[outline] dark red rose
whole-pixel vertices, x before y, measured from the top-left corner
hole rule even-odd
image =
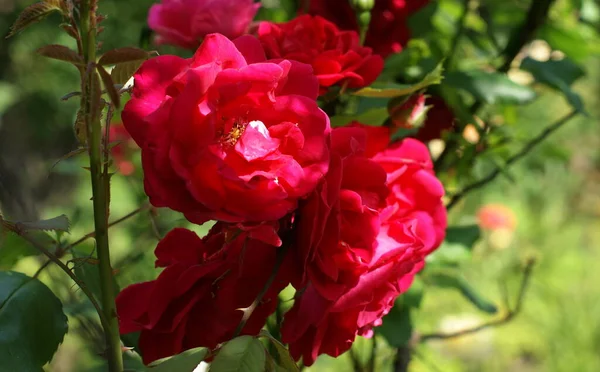
[[[328,87],[335,85],[346,85],[350,88],[360,88],[371,84],[379,75],[383,68],[383,60],[379,55],[373,54],[371,48],[361,46],[358,33],[354,31],[341,31],[332,23],[319,16],[302,15],[286,23],[279,24],[268,22],[260,22],[256,32],[264,48],[268,58],[294,60],[312,65],[321,87],[321,93],[325,93]]]
[[[191,60],[172,56],[160,56],[145,62],[134,76],[133,97],[126,105],[122,115],[124,125],[142,150],[145,190],[154,206],[167,207],[184,213],[191,222],[200,223],[213,219],[232,223],[274,221],[295,210],[298,200],[312,191],[327,172],[329,157],[327,140],[330,129],[328,116],[317,106],[318,82],[309,65],[287,60],[272,62],[266,60],[261,46],[257,38],[247,35],[232,41],[219,34],[208,35]]]
[[[410,31],[407,26],[407,20],[410,15],[426,5],[430,0],[375,0],[375,5],[371,12],[371,20],[364,44],[372,48],[374,52],[385,58],[390,54],[400,52],[410,38]],[[309,14],[319,15],[333,22],[342,30],[353,30],[358,31],[358,25],[354,11],[347,0],[334,1],[328,0],[312,0],[310,3]]]
[[[157,33],[156,43],[161,44],[170,44],[190,49],[196,49],[202,39],[206,36],[213,33],[220,33],[231,39],[238,37],[246,32],[260,5],[252,0],[162,0],[161,3],[153,5],[150,9],[148,17],[148,26]]]
[[[352,123],[348,128],[335,128],[332,134],[332,159],[328,177],[298,210],[298,252],[303,256],[298,261],[303,265],[305,274],[300,284],[293,282],[299,292],[292,309],[286,314],[282,330],[283,341],[289,343],[292,356],[297,359],[301,357],[306,365],[311,365],[320,354],[337,356],[349,349],[357,335],[372,336],[372,328],[382,324],[382,317],[390,311],[396,298],[408,289],[415,275],[424,265],[425,257],[435,249],[444,238],[446,225],[446,212],[441,200],[444,190],[432,171],[433,166],[425,145],[412,138],[390,145],[391,128],[365,126],[359,123]],[[369,216],[362,219],[348,219],[344,210],[337,210],[334,202],[337,190],[346,190],[358,190],[362,204],[360,216]],[[340,167],[334,162],[339,154],[351,154],[352,159],[361,159],[368,167],[342,162]],[[387,193],[379,191],[382,185],[381,170],[386,173]],[[345,225],[339,221],[352,221]],[[347,176],[351,181],[343,182]]]
[[[382,226],[366,269],[354,286],[334,301],[324,298],[318,289],[310,283],[296,299],[293,307],[285,316],[282,328],[282,340],[290,345],[291,355],[296,359],[302,357],[305,365],[312,365],[319,354],[326,354],[335,357],[347,351],[355,340],[356,335],[372,337],[372,328],[381,324],[381,318],[390,311],[397,297],[408,289],[415,275],[422,267],[426,240],[431,241],[430,230],[427,225],[415,219],[408,219],[391,226]]]
[[[238,309],[247,307],[252,303],[265,284],[274,266],[277,248],[257,240],[251,239],[244,232],[232,240],[231,231],[222,224],[217,224],[203,240],[193,232],[180,228],[173,229],[156,247],[156,267],[165,267],[156,280],[130,285],[117,296],[117,308],[121,333],[141,331],[139,345],[145,363],[176,354],[188,349],[198,347],[214,348],[217,344],[231,339],[242,317],[242,312]],[[242,330],[242,334],[257,334],[264,325],[268,316],[276,309],[278,293],[288,284],[285,271],[281,271]]]
[[[365,132],[359,128],[337,128],[332,131],[330,169],[325,179],[300,207],[296,213],[297,219],[294,249],[303,273],[301,280],[295,284],[297,288],[302,288],[308,281],[326,299],[335,300],[355,285],[361,276],[367,269],[372,256],[379,228],[378,209],[384,206],[388,191],[385,185],[386,174],[381,167],[364,156]]]

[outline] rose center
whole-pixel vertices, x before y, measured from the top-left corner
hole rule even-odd
[[[248,124],[246,120],[239,118],[227,120],[225,118],[219,137],[219,142],[222,146],[227,147],[233,147],[238,141],[242,136]]]

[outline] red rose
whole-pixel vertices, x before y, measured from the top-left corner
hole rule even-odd
[[[328,86],[346,84],[350,88],[360,88],[371,84],[379,75],[383,68],[383,60],[380,56],[373,54],[371,48],[361,46],[358,33],[354,31],[341,31],[332,23],[319,16],[302,15],[286,23],[278,24],[267,22],[261,22],[258,27],[257,34],[269,58],[281,58],[294,60],[312,65],[320,84],[322,93],[326,92]]]
[[[386,175],[382,168],[364,156],[365,132],[359,128],[336,128],[331,133],[331,156],[330,169],[325,179],[300,207],[296,213],[297,219],[295,244],[293,248],[298,256],[297,262],[301,264],[302,279],[294,284],[299,289],[309,282],[326,299],[335,300],[357,283],[361,274],[367,270],[374,248],[379,227],[378,208],[384,206],[388,191],[385,185]]]
[[[427,4],[430,0],[376,0],[375,5],[371,12],[371,21],[365,39],[365,45],[373,48],[374,52],[385,58],[390,54],[400,52],[410,38],[410,31],[407,26],[407,20],[409,16]],[[348,1],[314,0],[310,2],[309,14],[320,15],[333,22],[341,29],[358,31],[358,25],[354,11]]]
[[[191,222],[200,223],[213,219],[229,222],[260,222],[277,220],[295,209],[298,200],[312,191],[327,172],[329,157],[327,140],[330,129],[328,116],[317,106],[318,83],[310,66],[294,61],[267,62],[258,39],[245,35],[233,42],[218,33],[207,37],[202,45],[190,60],[172,56],[162,56],[146,61],[134,76],[133,98],[126,105],[122,115],[125,126],[142,150],[145,189],[153,205],[183,212]]]
[[[332,160],[328,177],[298,210],[298,251],[304,259],[296,260],[306,267],[302,283],[293,283],[300,292],[291,310],[286,314],[282,329],[283,341],[289,343],[292,356],[297,359],[302,355],[305,365],[311,365],[318,356],[324,353],[335,357],[349,349],[357,335],[372,336],[372,328],[382,323],[382,317],[390,311],[396,298],[408,289],[416,273],[423,267],[425,258],[444,239],[446,224],[446,212],[441,200],[444,190],[432,171],[433,166],[426,147],[420,141],[409,139],[390,145],[391,129],[382,127],[370,127],[354,122],[348,127],[335,129],[332,133]],[[341,192],[355,191],[362,203],[362,214],[349,214],[340,208],[336,209],[335,199],[338,188]],[[335,159],[341,153],[353,160],[362,159],[362,167],[353,162],[336,164]],[[383,184],[380,174],[382,170],[386,173],[388,193],[378,191]],[[356,219],[357,215],[371,218]],[[386,203],[381,203],[387,193]]]
[[[109,130],[109,142],[113,145],[110,150],[115,165],[119,172],[125,176],[131,175],[135,170],[134,164],[132,163],[131,158],[133,152],[139,149],[125,128],[122,123],[111,123]]]
[[[170,44],[179,46],[184,48],[195,49],[204,37],[212,33],[220,33],[232,39],[244,34],[259,8],[261,4],[248,0],[164,0],[159,4],[153,5],[150,9],[148,17],[148,26],[158,34],[156,40],[157,44]]]
[[[252,303],[265,284],[274,265],[277,248],[249,238],[244,233],[231,242],[226,241],[227,233],[223,225],[217,224],[205,238],[201,239],[193,232],[180,228],[173,229],[156,247],[156,266],[165,268],[156,280],[130,285],[117,296],[117,307],[121,333],[141,331],[139,345],[146,364],[158,359],[176,354],[188,349],[198,347],[214,348],[217,344],[231,339],[242,317],[242,312],[238,309],[247,307]],[[285,271],[281,272],[245,325],[242,334],[257,334],[264,325],[267,317],[276,309],[278,293],[289,283],[283,277]]]
[[[428,253],[439,246],[444,238],[447,225],[447,214],[442,199],[445,192],[443,185],[436,177],[433,168],[433,163],[426,145],[416,139],[408,138],[401,141],[386,145],[384,139],[384,130],[388,135],[388,143],[390,142],[391,130],[380,127],[373,127],[354,122],[350,125],[364,128],[368,134],[367,144],[370,151],[369,155],[373,161],[383,167],[387,174],[387,185],[390,191],[387,201],[388,207],[381,211],[382,223],[386,224],[393,220],[411,218],[423,212],[424,216],[417,217],[429,219],[429,224],[435,232],[435,238],[428,248]]]
[[[366,271],[361,275],[356,285],[334,301],[324,298],[311,283],[296,299],[293,307],[285,316],[282,328],[282,340],[290,345],[290,353],[296,360],[302,356],[305,365],[312,365],[319,354],[326,354],[335,357],[347,351],[354,341],[356,335],[371,336],[373,327],[381,324],[381,318],[388,313],[397,297],[408,289],[415,275],[423,266],[423,251],[425,240],[429,239],[427,226],[416,220],[407,220],[400,224],[392,226],[383,226],[373,250],[370,254],[371,258]]]

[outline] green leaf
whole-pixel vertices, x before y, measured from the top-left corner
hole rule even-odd
[[[189,372],[193,371],[207,356],[210,351],[206,348],[201,347],[188,350],[174,356],[169,357],[157,360],[148,365],[148,371],[159,372],[170,372],[174,371]]]
[[[125,85],[128,81],[134,74],[139,68],[143,62],[141,59],[140,61],[126,62],[118,63],[111,71],[111,77],[114,84],[118,84]]]
[[[383,336],[391,346],[396,348],[404,346],[410,341],[413,330],[413,326],[409,307],[403,306],[401,302],[399,302],[402,297],[401,295],[396,301],[395,305],[383,319],[382,325],[376,328],[376,332]]]
[[[471,94],[478,100],[490,104],[523,104],[532,100],[537,96],[531,88],[517,84],[511,80],[504,74],[500,73],[479,71],[455,71],[447,74],[444,83],[454,88],[463,90]]]
[[[12,36],[26,28],[32,24],[40,21],[54,11],[62,11],[59,0],[47,0],[42,2],[34,3],[23,10],[15,22],[12,26],[7,38]]]
[[[249,336],[241,336],[227,342],[219,351],[210,367],[210,372],[263,372],[266,359],[266,353],[262,343],[256,338]]]
[[[396,305],[399,305],[410,308],[418,308],[422,301],[425,287],[423,281],[419,276],[415,276],[414,280],[412,284],[408,290],[399,297],[396,301]]]
[[[375,83],[369,87],[363,88],[353,93],[353,95],[360,96],[369,97],[388,98],[412,94],[413,93],[432,85],[441,83],[443,78],[442,76],[443,68],[441,63],[436,66],[436,68],[424,77],[420,82],[411,85],[391,83]]]
[[[42,371],[42,366],[50,361],[67,331],[67,318],[64,314],[60,300],[43,284],[39,281],[17,272],[0,272],[0,360],[3,371]]]
[[[17,262],[20,259],[27,256],[31,256],[39,254],[39,251],[24,239],[17,235],[11,232],[5,232],[6,235],[0,236],[0,269],[11,269]]]
[[[276,339],[266,330],[261,330],[259,336],[267,337],[270,342],[274,345],[278,355],[278,360],[282,367],[287,371],[299,371],[299,369],[295,362],[291,356],[287,348],[280,342]]]
[[[472,257],[470,248],[458,243],[452,243],[444,241],[437,250],[427,257],[426,261],[428,265],[439,266],[458,266],[467,261]]]
[[[563,93],[570,105],[581,113],[585,113],[585,108],[581,97],[570,88],[573,82],[585,75],[584,70],[576,64],[567,58],[560,60],[551,60],[543,62],[527,57],[521,63],[520,68],[531,73],[537,82],[547,85]]]
[[[69,232],[70,224],[68,219],[66,215],[61,215],[50,219],[31,222],[16,222],[15,225],[17,228],[23,231],[56,231]]]
[[[474,224],[473,225],[457,226],[452,226],[447,228],[446,232],[446,236],[445,240],[450,243],[460,244],[470,249],[471,249],[476,242],[481,238],[481,232],[478,225]]]
[[[554,22],[547,22],[538,32],[538,37],[548,42],[552,49],[559,50],[573,60],[578,62],[582,62],[593,53],[599,53],[600,45],[597,40],[597,37],[586,37],[584,30],[580,27],[562,26]]]
[[[357,121],[367,125],[377,126],[381,126],[389,116],[388,110],[386,106],[380,107],[369,110],[357,115],[338,115],[331,117],[331,127],[338,127],[346,125],[353,121]]]
[[[497,312],[497,306],[490,301],[486,299],[475,290],[459,273],[447,270],[446,271],[438,270],[429,270],[424,273],[423,278],[426,283],[443,288],[452,288],[457,290],[467,299],[480,310],[489,313],[493,314]]]

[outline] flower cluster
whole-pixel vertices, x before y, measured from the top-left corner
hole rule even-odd
[[[243,27],[217,33],[207,33],[208,26],[189,8],[194,1],[165,1],[151,10],[150,23],[163,41],[188,46],[204,39],[191,59],[165,55],[147,60],[135,74],[132,97],[122,112],[123,124],[141,150],[145,190],[154,206],[180,211],[191,223],[217,222],[207,235],[201,238],[187,229],[175,228],[159,243],[155,251],[157,267],[164,268],[156,280],[126,287],[117,297],[117,309],[122,333],[141,331],[139,345],[146,363],[199,346],[213,348],[239,334],[257,334],[278,305],[278,293],[290,283],[296,290],[294,303],[281,324],[282,341],[289,344],[292,356],[310,366],[321,353],[337,356],[349,349],[357,335],[370,337],[399,295],[406,291],[427,257],[445,238],[446,212],[441,199],[445,191],[433,171],[433,165],[426,145],[415,139],[392,141],[394,128],[411,125],[424,109],[422,96],[394,116],[394,126],[375,127],[356,122],[333,130],[317,99],[333,85],[356,89],[373,83],[383,68],[383,59],[369,48],[361,46],[356,31],[340,31],[336,25],[318,16],[303,15],[285,24],[262,22],[248,28],[255,35],[240,35],[250,22],[236,23],[233,18],[251,19],[257,7],[251,2],[235,2],[240,15],[227,9],[233,2],[214,2],[209,10],[197,10],[204,17],[230,12],[231,22]],[[242,323],[242,310],[255,303],[250,317]],[[175,22],[177,12],[185,13],[184,22]]]

